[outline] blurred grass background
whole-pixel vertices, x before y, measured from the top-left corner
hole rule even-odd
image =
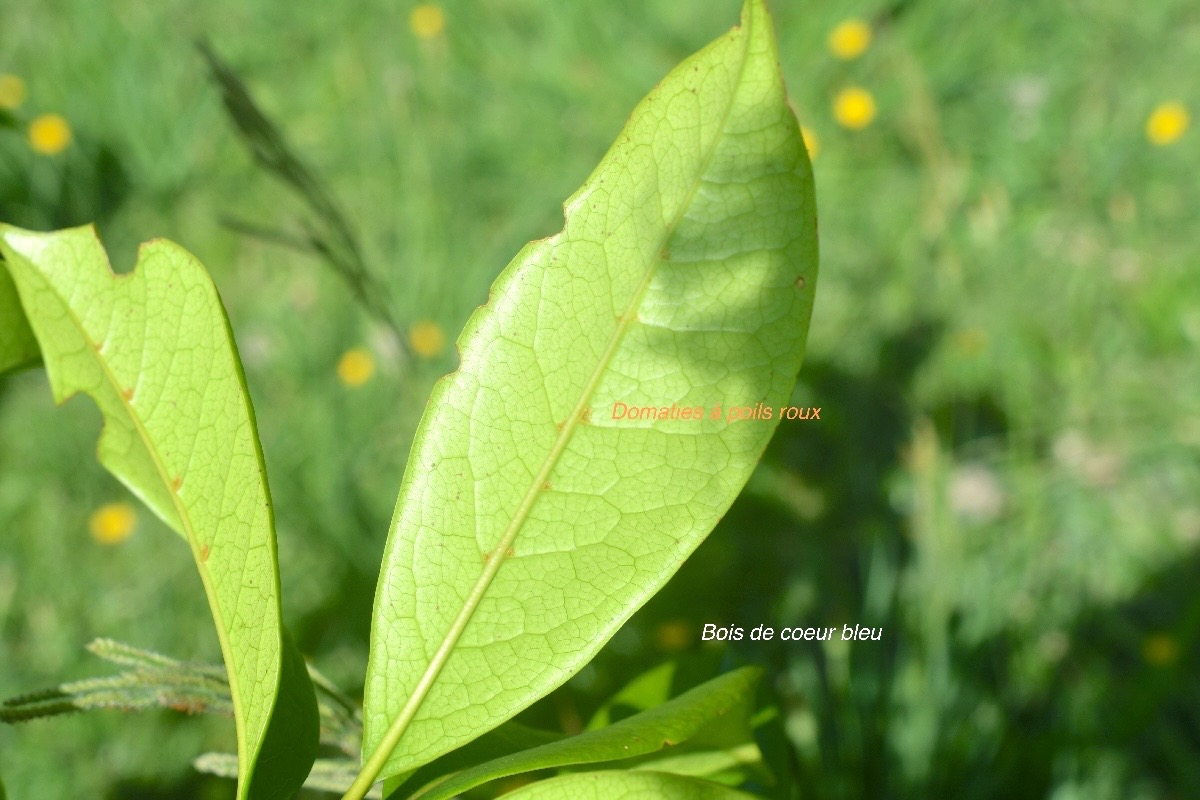
[[[1200,6],[1188,0],[1139,5],[1103,0],[1055,4],[963,4],[940,0],[844,4],[774,0],[774,12],[787,85],[815,156],[823,260],[808,354],[794,402],[823,408],[820,423],[785,423],[746,493],[688,565],[577,679],[540,706],[545,718],[570,721],[640,670],[698,649],[702,623],[883,626],[883,642],[732,646],[723,658],[769,665],[806,798],[1200,798],[1200,596],[1200,412],[1199,140],[1185,117],[1200,108]],[[139,241],[161,235],[182,243],[210,268],[229,308],[256,407],[276,504],[287,617],[305,652],[342,687],[359,689],[378,560],[413,430],[433,380],[454,367],[453,337],[519,246],[560,228],[561,202],[587,177],[639,98],[676,63],[735,22],[738,4],[616,0],[599,3],[475,0],[437,6],[377,2],[307,5],[271,0],[158,3],[8,0],[0,10],[0,219],[42,229],[96,220],[118,270],[130,267]],[[104,671],[81,646],[106,635],[187,658],[218,658],[217,644],[188,552],[141,508],[132,530],[121,505],[132,500],[93,460],[99,416],[85,399],[56,410],[37,370],[0,380],[0,697]],[[191,774],[188,761],[205,749],[232,749],[232,724],[163,714],[107,714],[0,729],[0,769],[11,798],[232,798],[232,784]],[[348,213],[398,320],[419,327],[406,343],[362,312],[342,283],[315,259],[229,231],[223,215],[298,230],[305,210],[254,164],[232,130],[193,41],[201,36],[234,67]]]

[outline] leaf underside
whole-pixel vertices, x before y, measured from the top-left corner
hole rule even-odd
[[[214,616],[231,687],[241,763],[252,765],[239,785],[238,798],[287,798],[300,786],[316,753],[318,724],[315,697],[300,656],[282,628],[273,519],[253,414],[225,313],[215,288],[200,262],[178,246],[161,239],[141,246],[136,271],[116,277],[91,227],[39,234],[0,224],[0,246],[41,349],[56,401],[61,402],[80,392],[93,397],[106,421],[97,452],[102,463],[189,543]]]
[[[367,767],[390,753],[380,778],[411,770],[491,729],[561,684],[588,662],[628,617],[662,586],[721,518],[754,468],[778,421],[611,419],[614,403],[654,407],[779,406],[789,400],[802,357],[818,270],[812,171],[782,84],[770,21],[760,0],[747,0],[741,25],[678,66],[640,105],[596,171],[566,205],[563,231],[524,248],[493,285],[489,303],[473,315],[460,338],[461,367],[436,386],[418,429],[390,531],[376,597],[364,708]]]
[[[0,374],[31,364],[37,360],[38,356],[37,342],[21,308],[16,289],[2,262],[0,262]]]

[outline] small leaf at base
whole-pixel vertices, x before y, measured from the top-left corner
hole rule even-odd
[[[502,796],[503,800],[650,800],[759,800],[756,796],[709,781],[671,774],[648,772],[613,772],[604,772],[569,774],[534,783]]]
[[[449,800],[489,781],[539,770],[622,761],[654,753],[670,752],[707,728],[713,721],[725,716],[746,716],[753,699],[754,689],[761,673],[756,668],[743,668],[719,677],[676,698],[604,728],[589,731],[535,748],[511,754],[446,777],[411,795],[409,800]]]

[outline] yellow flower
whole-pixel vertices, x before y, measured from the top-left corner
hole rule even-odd
[[[337,375],[342,384],[350,388],[357,388],[368,382],[375,372],[375,359],[367,349],[359,347],[346,351],[341,357],[337,366]]]
[[[10,74],[2,74],[0,78],[0,110],[14,111],[22,105],[26,95],[26,89],[24,81],[18,76]]]
[[[109,545],[117,544],[129,538],[136,528],[137,522],[136,512],[132,506],[124,502],[115,502],[104,505],[95,511],[89,518],[89,530],[94,540],[100,544]]]
[[[1156,107],[1147,120],[1146,125],[1146,136],[1151,143],[1160,146],[1170,145],[1178,140],[1186,131],[1189,126],[1189,115],[1185,107],[1177,102],[1167,102]]]
[[[870,44],[872,36],[871,28],[867,23],[859,19],[848,19],[837,25],[830,34],[828,40],[829,49],[838,59],[849,60],[857,58],[867,50]]]
[[[820,143],[818,138],[807,126],[802,126],[801,131],[804,143],[809,156],[810,160],[815,160],[820,151]]]
[[[1178,655],[1178,646],[1173,637],[1166,633],[1159,632],[1147,636],[1143,642],[1143,658],[1149,664],[1157,666],[1166,666],[1174,662]]]
[[[445,25],[445,17],[442,8],[435,4],[420,4],[415,7],[410,16],[410,28],[417,37],[424,39],[432,39],[443,33]]]
[[[50,156],[56,155],[65,150],[70,143],[72,136],[70,127],[64,118],[56,114],[44,114],[34,119],[29,126],[28,133],[28,138],[31,148],[39,153]]]
[[[867,127],[873,120],[876,114],[876,105],[873,97],[867,90],[857,87],[850,87],[841,91],[834,100],[834,116],[838,123],[847,128],[857,130]]]
[[[418,322],[412,326],[409,332],[409,343],[412,350],[418,355],[425,358],[432,358],[441,354],[445,347],[445,336],[441,328],[436,322],[425,320]]]

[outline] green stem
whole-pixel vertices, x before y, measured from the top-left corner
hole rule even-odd
[[[380,774],[455,647],[466,626],[494,577],[515,534],[514,528],[497,549],[477,582],[412,694],[344,796],[342,800],[362,800]]]

